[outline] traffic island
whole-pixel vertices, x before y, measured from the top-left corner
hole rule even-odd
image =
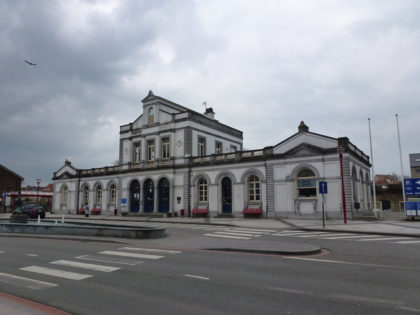
[[[322,248],[314,245],[305,244],[289,243],[275,243],[259,241],[251,242],[253,241],[249,241],[242,245],[236,245],[231,247],[209,248],[205,250],[219,251],[234,252],[244,253],[265,254],[289,256],[312,255],[319,254],[322,252]]]

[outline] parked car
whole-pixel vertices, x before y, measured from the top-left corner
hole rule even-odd
[[[37,218],[39,214],[39,216],[43,219],[45,218],[46,213],[45,208],[41,205],[30,204],[28,205],[23,205],[20,210],[22,211],[19,211],[23,214],[27,214],[29,218]]]

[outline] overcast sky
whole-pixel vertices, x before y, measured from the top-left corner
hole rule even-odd
[[[34,185],[36,177],[42,179],[41,185],[52,182],[53,172],[59,169],[68,158],[77,169],[112,165],[119,155],[119,126],[134,121],[142,112],[141,101],[151,89],[155,94],[200,112],[204,112],[203,101],[213,108],[219,121],[244,132],[244,149],[256,149],[276,144],[295,133],[302,119],[313,132],[335,137],[346,136],[369,156],[368,116],[371,120],[375,174],[401,173],[395,113],[398,113],[405,175],[409,173],[408,153],[420,152],[420,1],[387,0],[367,1],[313,1],[305,0],[243,1],[218,0],[200,1],[141,1],[137,0],[99,1],[36,1],[2,0],[0,7],[0,163],[24,177],[24,185]],[[33,67],[25,63],[25,59],[37,64]]]

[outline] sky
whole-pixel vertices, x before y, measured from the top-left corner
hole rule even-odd
[[[204,112],[203,101],[214,109],[217,120],[244,132],[244,149],[257,149],[276,144],[297,132],[297,127],[302,120],[309,126],[310,131],[334,137],[348,137],[353,144],[370,156],[368,117],[371,121],[374,169],[376,174],[401,174],[396,114],[398,115],[404,174],[409,175],[409,153],[420,153],[420,1],[400,0],[355,1],[291,0],[258,1],[208,0],[162,0],[146,1],[136,0],[100,1],[2,0],[0,7],[0,163],[25,178],[22,186],[35,185],[35,179],[42,179],[41,186],[51,183],[53,175],[68,158],[77,169],[113,165],[119,156],[119,126],[132,122],[142,113],[142,100],[151,89],[155,94],[199,112]],[[23,61],[36,63],[35,67]]]

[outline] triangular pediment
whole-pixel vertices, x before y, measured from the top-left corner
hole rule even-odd
[[[300,144],[296,147],[284,153],[285,157],[298,157],[307,156],[320,155],[324,153],[325,153],[325,149],[320,148],[307,143],[303,143],[301,144]]]
[[[56,172],[54,173],[54,177],[57,178],[68,178],[77,174],[77,169],[72,166],[70,162],[66,160],[65,164]],[[68,177],[63,177],[63,176],[67,176]]]
[[[276,154],[283,154],[291,152],[303,144],[307,144],[314,148],[318,148],[322,150],[337,148],[338,142],[336,138],[334,138],[314,133],[310,132],[298,132],[287,139],[274,146],[273,151]],[[306,151],[302,149],[302,155]]]

